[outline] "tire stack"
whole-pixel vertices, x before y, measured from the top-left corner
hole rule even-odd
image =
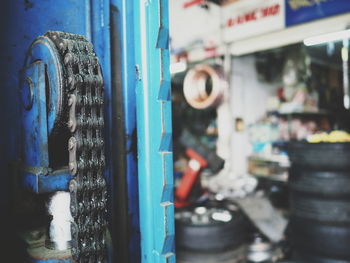
[[[291,219],[290,230],[297,256],[300,262],[311,263],[350,263],[350,143],[317,143],[313,144],[304,142],[295,142],[290,145],[289,153],[292,165],[290,170],[289,181]]]
[[[176,243],[177,263],[190,263],[194,262],[201,263],[245,263],[245,249],[244,245],[247,241],[249,224],[247,220],[237,206],[226,202],[210,202],[206,204],[177,211],[175,217],[176,221]],[[229,216],[226,220],[222,221],[212,220],[218,214]],[[199,217],[203,219],[198,220]],[[209,215],[208,218],[205,214]]]

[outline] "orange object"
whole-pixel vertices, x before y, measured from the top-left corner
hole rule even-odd
[[[188,163],[188,166],[185,172],[179,185],[176,190],[175,195],[176,199],[180,202],[184,202],[189,196],[193,187],[195,184],[199,176],[202,169],[208,165],[207,161],[200,155],[192,149],[191,150],[190,148],[186,150],[186,155],[191,158],[190,159]]]
[[[203,0],[191,0],[189,1],[188,1],[183,4],[183,8],[185,9],[195,5],[203,4],[205,1]]]

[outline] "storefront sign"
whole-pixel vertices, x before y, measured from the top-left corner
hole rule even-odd
[[[227,0],[219,3],[223,5],[216,4],[212,1],[202,0],[169,0],[170,13],[171,45],[173,50],[181,52],[185,49],[193,49],[198,47],[207,48],[214,50],[224,43],[229,43],[281,30],[288,27],[318,20],[343,13],[350,12],[350,0]],[[205,6],[201,5],[206,2]]]
[[[222,24],[224,41],[229,42],[262,34],[284,28],[285,24],[285,9],[284,0],[252,0],[248,1],[240,1],[234,4],[226,6],[222,8],[223,16]]]
[[[290,26],[315,20],[320,19],[339,14],[349,12],[350,10],[350,0],[286,0],[286,26]]]

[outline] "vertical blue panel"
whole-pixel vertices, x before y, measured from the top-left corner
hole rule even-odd
[[[20,143],[20,118],[19,114],[20,104],[19,94],[18,90],[19,86],[19,71],[23,66],[25,54],[30,44],[35,38],[49,30],[56,30],[85,35],[94,44],[95,50],[100,60],[104,76],[106,101],[106,122],[107,138],[109,138],[108,132],[111,125],[110,112],[110,68],[109,25],[109,0],[62,0],[58,1],[54,0],[12,0],[3,2],[0,9],[1,13],[1,30],[2,40],[0,44],[1,82],[1,89],[2,93],[0,107],[0,117],[1,123],[6,123],[6,129],[1,129],[0,143],[1,149],[0,163],[1,175],[0,193],[4,195],[0,199],[1,205],[0,209],[7,215],[4,208],[9,206],[10,186],[10,182],[5,178],[10,178],[8,167],[10,162],[18,159],[21,146]],[[111,182],[110,170],[107,166],[106,177],[108,182]],[[3,223],[10,232],[12,225]],[[2,238],[7,239],[7,232],[1,231],[3,233]],[[107,152],[107,159],[111,155]],[[8,234],[13,236],[13,231]],[[6,156],[1,154],[6,152]],[[109,150],[107,141],[107,150]]]
[[[1,36],[0,47],[0,80],[1,86],[0,107],[0,119],[1,123],[5,124],[6,128],[0,129],[1,166],[0,185],[0,200],[1,210],[8,205],[8,201],[10,194],[8,168],[10,162],[18,159],[20,146],[20,119],[19,81],[19,71],[23,66],[25,54],[30,44],[37,36],[42,35],[49,30],[59,30],[86,35],[89,35],[87,23],[87,16],[89,21],[89,14],[86,14],[87,6],[86,1],[64,0],[59,1],[53,0],[39,0],[35,1],[29,0],[2,1],[0,11]]]
[[[19,159],[20,145],[20,113],[19,84],[19,70],[23,67],[25,54],[30,44],[37,36],[42,35],[49,30],[58,30],[86,35],[90,35],[89,28],[90,18],[90,14],[87,13],[89,1],[81,0],[9,0],[5,1],[1,1],[0,14],[1,39],[0,44],[0,85],[1,89],[0,104],[0,121],[3,126],[0,130],[0,160],[0,208],[2,216],[0,230],[1,233],[0,244],[5,253],[1,256],[6,259],[7,257],[6,253],[11,253],[14,258],[13,252],[14,244],[9,242],[14,234],[13,221],[9,218],[10,202],[12,191],[10,180],[12,180],[9,168],[11,162]],[[7,260],[7,262],[15,262],[15,260]]]
[[[175,262],[174,245],[174,221],[172,151],[171,138],[171,113],[168,41],[168,0],[134,0],[135,41],[136,47],[136,72],[138,80],[136,92],[137,110],[138,156],[138,165],[141,237],[141,250],[142,262],[152,263],[169,262]]]
[[[350,0],[321,0],[323,1],[317,0],[306,0],[302,1],[296,0],[286,0],[286,26],[291,26],[307,22],[332,16],[339,14],[345,13],[350,11]]]

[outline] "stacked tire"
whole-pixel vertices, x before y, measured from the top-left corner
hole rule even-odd
[[[295,142],[290,145],[289,153],[292,165],[290,170],[289,177],[290,206],[291,212],[291,225],[290,223],[291,234],[297,256],[301,262],[314,263],[350,263],[350,143],[320,143],[314,144],[303,142]]]
[[[245,261],[245,249],[244,245],[247,241],[249,225],[247,220],[237,206],[231,203],[225,202],[210,202],[203,205],[182,209],[177,211],[175,216],[176,228],[176,243],[177,263],[184,263],[244,263]],[[197,210],[206,211],[209,215],[209,220],[205,220],[200,222],[196,219],[199,215]],[[212,220],[218,217],[219,220]]]

